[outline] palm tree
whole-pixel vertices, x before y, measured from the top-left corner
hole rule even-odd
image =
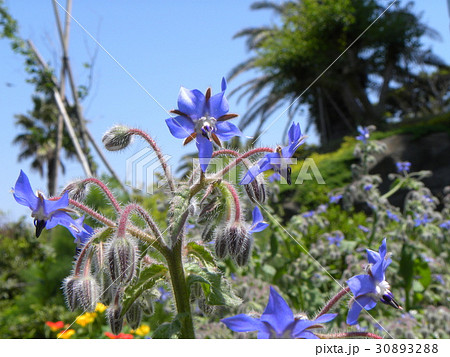
[[[280,24],[245,29],[236,34],[235,38],[244,37],[252,57],[235,67],[230,74],[230,80],[244,72],[257,71],[261,74],[245,82],[236,88],[231,94],[239,92],[239,100],[246,97],[251,107],[240,123],[242,128],[259,119],[258,132],[273,112],[280,108],[289,106],[286,127],[302,107],[308,108],[309,114],[308,128],[314,124],[320,134],[322,144],[341,137],[354,131],[358,125],[375,124],[382,127],[387,123],[385,115],[388,95],[393,89],[393,82],[398,86],[409,81],[415,63],[439,67],[445,66],[445,62],[423,50],[420,40],[423,35],[438,36],[433,31],[423,24],[417,16],[411,12],[410,6],[394,5],[377,20],[384,9],[377,0],[296,0],[277,4],[267,1],[254,2],[251,9],[272,9],[280,19]],[[371,28],[364,32],[375,21]]]
[[[33,96],[34,109],[25,115],[15,115],[16,120],[15,124],[23,131],[15,137],[13,143],[21,145],[21,151],[18,157],[19,162],[25,160],[31,159],[31,169],[39,172],[41,176],[47,175],[48,194],[52,196],[56,194],[55,172],[56,146],[57,126],[58,110],[52,98],[45,98],[38,96]],[[66,158],[69,159],[76,157],[76,152],[66,132],[63,136],[62,148],[64,149]],[[65,168],[61,161],[61,169],[64,174]]]

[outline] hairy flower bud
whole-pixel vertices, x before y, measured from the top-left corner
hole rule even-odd
[[[138,246],[136,241],[131,236],[127,236],[123,237],[113,237],[108,243],[105,254],[107,261],[111,278],[113,283],[128,283],[133,278],[135,274],[138,256]]]
[[[106,311],[107,320],[108,320],[112,333],[117,335],[118,334],[122,331],[123,323],[123,319],[121,316],[122,309],[121,305],[117,304],[111,304]]]
[[[132,139],[132,135],[129,130],[129,128],[123,125],[116,125],[107,131],[103,136],[102,141],[106,149],[110,151],[118,151],[123,149],[127,147],[131,143]]]
[[[70,311],[73,311],[79,306],[79,302],[77,296],[77,292],[74,288],[77,283],[79,279],[79,277],[73,276],[67,276],[63,281],[63,287],[62,285],[64,295],[66,299],[66,303]]]
[[[214,311],[214,306],[208,305],[205,298],[200,298],[198,301],[198,306],[201,311],[207,316],[212,314]]]
[[[128,323],[132,329],[136,329],[139,327],[142,317],[142,309],[139,303],[140,302],[134,302],[128,310],[125,315]]]
[[[251,253],[253,241],[253,240],[250,234],[249,238],[245,241],[244,245],[239,254],[237,254],[234,258],[235,261],[238,266],[242,267],[246,265],[248,263]]]
[[[70,183],[64,188],[61,194],[62,195],[66,192],[68,192],[69,196],[74,200],[81,202],[84,200],[87,194],[89,185],[84,181],[82,180],[78,180]]]
[[[214,221],[213,223],[207,224],[204,228],[201,235],[202,241],[206,243],[210,242],[214,239],[215,235],[214,233],[216,228],[216,225]]]
[[[84,310],[90,311],[94,311],[100,296],[100,289],[98,284],[96,280],[90,275],[78,279],[73,288],[77,291],[76,292],[79,304]]]
[[[200,224],[208,223],[207,222],[212,220],[217,214],[220,208],[221,204],[219,198],[214,199],[203,206],[199,214],[199,218],[196,221]]]
[[[245,184],[244,187],[248,196],[251,201],[255,203],[259,203],[263,204],[265,202],[266,198],[266,194],[265,181],[263,175],[258,175],[253,181],[248,184]]]
[[[232,257],[236,257],[239,255],[249,240],[250,239],[250,235],[247,230],[243,225],[238,223],[235,223],[225,228],[224,234],[227,238],[228,246],[228,251]]]
[[[228,252],[228,245],[227,238],[224,233],[224,229],[220,229],[216,232],[215,247],[215,252],[216,254],[219,259],[223,259],[227,256]]]

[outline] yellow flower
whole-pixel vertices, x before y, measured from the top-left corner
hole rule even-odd
[[[102,313],[107,309],[107,305],[106,307],[105,305],[101,303],[97,303],[95,311],[100,312],[98,313]]]
[[[89,312],[77,317],[76,322],[79,325],[83,327],[91,323],[95,320],[95,318],[97,315],[97,313],[93,312],[91,313]]]
[[[67,339],[71,338],[71,336],[75,334],[75,330],[71,329],[64,331],[57,334],[57,338]]]
[[[141,336],[146,336],[150,331],[150,327],[148,325],[144,324],[142,325],[134,331],[135,334]]]

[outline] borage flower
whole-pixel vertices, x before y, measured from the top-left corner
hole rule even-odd
[[[396,165],[398,173],[406,173],[410,171],[411,163],[406,161],[404,162],[397,162]]]
[[[370,132],[369,127],[365,127],[359,126],[356,128],[360,135],[356,136],[356,139],[363,142],[365,145],[370,136]]]
[[[270,225],[266,222],[265,222],[259,207],[256,206],[252,212],[252,224],[248,232],[249,234],[253,233],[260,232],[267,228]]]
[[[358,275],[350,278],[347,282],[354,296],[352,300],[350,309],[347,318],[347,324],[352,325],[356,324],[359,315],[363,308],[367,310],[373,309],[380,300],[383,303],[391,306],[397,309],[402,309],[399,304],[395,301],[394,297],[390,290],[390,285],[385,279],[385,272],[392,260],[387,252],[386,239],[384,239],[380,247],[378,252],[367,249],[367,256],[370,263],[366,269],[367,274]]]
[[[254,180],[259,174],[268,170],[272,169],[286,179],[287,183],[291,185],[291,169],[289,165],[293,162],[291,159],[299,146],[303,144],[306,137],[302,135],[300,125],[293,123],[290,128],[288,133],[289,145],[285,147],[278,146],[275,152],[267,154],[247,171],[240,183],[242,185],[248,184]]]
[[[338,314],[324,314],[315,320],[301,319],[294,317],[293,313],[285,301],[276,291],[273,287],[270,287],[270,294],[267,306],[260,318],[255,318],[245,314],[241,314],[221,320],[227,327],[236,332],[243,332],[258,331],[258,339],[279,338],[294,338],[315,339],[319,338],[309,329],[322,327],[320,324],[328,322],[335,318]]]
[[[221,84],[222,91],[211,97],[211,89],[208,88],[205,95],[197,89],[191,90],[181,87],[178,99],[178,109],[170,111],[173,113],[179,115],[173,118],[166,119],[166,123],[172,135],[177,138],[184,139],[184,146],[195,139],[199,154],[200,165],[202,170],[206,171],[213,152],[213,141],[221,147],[221,140],[227,141],[233,137],[242,135],[241,131],[233,124],[226,121],[237,117],[237,114],[227,114],[229,110],[229,105],[225,96],[226,84],[224,77]]]
[[[55,227],[57,225],[61,225],[67,228],[75,238],[75,242],[79,244],[84,244],[88,238],[92,235],[93,231],[91,227],[83,223],[84,217],[75,220],[68,214],[75,212],[68,207],[69,203],[68,193],[66,192],[59,200],[53,200],[45,199],[43,194],[38,191],[36,196],[33,191],[28,178],[25,173],[21,170],[20,174],[13,189],[13,195],[16,201],[20,204],[29,207],[33,213],[31,215],[34,219],[34,224],[36,228],[36,237],[39,237],[44,227],[48,230]]]

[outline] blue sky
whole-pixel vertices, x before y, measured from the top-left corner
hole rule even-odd
[[[195,145],[183,148],[180,140],[171,137],[163,121],[168,117],[163,108],[169,110],[175,108],[179,87],[205,89],[210,85],[215,93],[220,90],[221,77],[226,76],[235,65],[248,58],[244,39],[232,40],[233,34],[244,28],[273,23],[276,19],[270,11],[250,11],[252,1],[244,0],[212,1],[204,0],[148,1],[74,0],[72,13],[75,19],[101,43],[104,48],[159,102],[157,103],[110,57],[73,21],[71,26],[70,55],[77,83],[87,84],[88,71],[81,65],[89,61],[98,50],[93,70],[94,80],[89,96],[83,104],[85,116],[89,119],[89,128],[99,143],[104,132],[114,124],[122,123],[143,129],[155,137],[164,152],[172,157],[171,161],[176,169],[178,159],[184,154],[194,151]],[[0,177],[0,210],[7,214],[7,219],[13,219],[28,213],[25,208],[16,204],[10,192],[21,168],[29,175],[33,188],[45,191],[45,181],[29,169],[29,162],[16,163],[20,147],[11,145],[13,138],[18,132],[14,125],[14,114],[24,113],[31,109],[31,96],[34,88],[27,83],[22,58],[11,51],[7,40],[1,40],[0,45],[2,64],[0,68],[0,119],[2,126],[0,133],[0,158],[6,170]],[[50,65],[58,66],[60,52],[51,0],[6,0],[10,13],[18,20],[21,36],[32,40]],[[449,17],[446,0],[416,0],[414,8],[417,12],[423,11],[423,21],[440,32],[443,41],[424,41],[439,55],[450,63]],[[106,153],[107,157],[121,177],[125,178],[125,160],[144,147],[143,143],[136,142],[132,147],[120,153]],[[282,118],[261,139],[262,144],[271,145],[279,143],[286,118]],[[60,180],[60,185],[83,174],[78,161],[66,162],[67,175]],[[246,102],[239,103],[232,97],[230,103],[231,112],[244,114],[246,108]],[[229,83],[230,90],[249,77],[243,76],[237,80]],[[298,118],[304,128],[304,119]],[[63,6],[66,0],[58,0]],[[252,135],[251,128],[245,134]],[[312,134],[310,142],[316,140]]]

